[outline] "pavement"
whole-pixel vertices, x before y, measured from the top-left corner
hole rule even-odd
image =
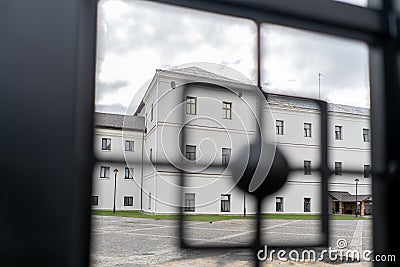
[[[227,249],[223,250],[183,250],[178,247],[178,225],[176,221],[107,216],[92,216],[92,227],[91,266],[232,266],[253,266],[253,253],[248,250]],[[372,250],[372,220],[333,220],[330,224],[330,246],[333,253],[329,255],[328,251],[322,252],[323,248],[315,250],[316,257],[322,260],[308,261],[295,261],[289,259],[289,254],[293,257],[302,254],[302,250],[293,251],[289,249],[285,249],[285,245],[316,242],[321,238],[320,229],[320,222],[315,220],[275,220],[264,220],[262,226],[262,243],[266,244],[269,257],[263,264],[267,266],[368,266],[372,266],[371,262],[363,260],[359,262],[353,261],[353,257],[346,257],[346,251],[352,251],[356,250],[361,253],[366,250]],[[250,243],[254,238],[255,221],[238,219],[212,222],[203,222],[193,221],[185,223],[185,240],[192,245],[217,245],[232,246]],[[273,252],[267,247],[273,245],[278,246],[285,250],[285,261],[277,259],[277,251]]]

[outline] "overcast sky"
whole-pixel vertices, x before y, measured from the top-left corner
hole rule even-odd
[[[98,29],[96,99],[96,111],[124,114],[134,98],[134,104],[140,100],[148,80],[152,78],[157,68],[165,68],[199,62],[208,62],[221,65],[210,70],[225,74],[229,67],[239,72],[249,79],[256,82],[256,27],[251,21],[141,1],[104,0],[99,3],[98,16]],[[362,43],[271,25],[262,25],[262,86],[265,91],[312,97],[318,98],[318,73],[321,73],[321,98],[327,101],[365,107],[369,107],[368,54],[368,47]],[[365,5],[366,0],[346,0],[358,4]]]

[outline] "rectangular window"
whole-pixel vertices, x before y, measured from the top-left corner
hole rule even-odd
[[[91,203],[91,205],[96,206],[98,206],[98,202],[99,198],[98,196],[92,196]]]
[[[134,151],[134,141],[132,140],[126,140],[125,143],[125,151]]]
[[[231,154],[231,149],[229,148],[222,148],[222,166],[228,166],[230,160]]]
[[[102,150],[111,150],[111,139],[109,138],[102,138]]]
[[[283,197],[276,197],[276,212],[283,212]]]
[[[221,212],[230,212],[230,196],[232,195],[228,194],[222,194],[221,197]]]
[[[304,123],[304,137],[311,137],[311,123]]]
[[[371,166],[369,165],[364,165],[364,178],[371,178]]]
[[[280,120],[276,120],[276,134],[279,135],[283,135],[284,133],[284,121]]]
[[[370,131],[369,129],[365,129],[364,127],[363,132],[363,141],[366,142],[370,142]]]
[[[196,146],[190,145],[186,145],[186,157],[188,160],[195,161],[196,159]]]
[[[133,196],[124,196],[124,206],[133,206]]]
[[[189,97],[189,95],[186,99],[186,114],[196,115],[197,103],[197,98],[195,97]]]
[[[232,103],[228,102],[223,102],[223,114],[224,112],[223,117],[225,119],[232,119]]]
[[[110,167],[106,166],[101,166],[100,171],[100,178],[109,178],[110,176]]]
[[[342,162],[335,162],[335,175],[337,175],[341,176],[342,174]]]
[[[133,173],[134,169],[133,168],[125,167],[125,177],[123,178],[128,179],[133,179]]]
[[[311,175],[311,161],[304,161],[304,175]]]
[[[151,121],[153,121],[153,119],[154,113],[153,115],[154,111],[153,113],[154,108],[152,103],[151,107],[150,116],[151,114],[150,118],[151,116]]]
[[[342,140],[342,126],[335,126],[335,139],[338,140]]]
[[[195,210],[195,194],[193,193],[185,193],[185,202],[184,211],[194,212]]]
[[[311,198],[304,198],[304,212],[310,212],[311,210]]]

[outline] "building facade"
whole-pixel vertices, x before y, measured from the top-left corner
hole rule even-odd
[[[246,167],[250,145],[260,136],[269,143],[267,154],[273,155],[275,145],[280,149],[292,169],[298,170],[289,175],[287,182],[281,189],[265,198],[262,211],[266,213],[320,213],[321,180],[316,169],[320,162],[320,112],[315,102],[294,97],[269,94],[268,100],[262,99],[257,88],[245,81],[237,81],[194,67],[181,69],[158,70],[152,80],[135,115],[96,114],[95,151],[99,161],[93,172],[93,208],[98,209],[137,210],[153,213],[176,213],[181,204],[187,213],[212,214],[239,214],[255,212],[255,200],[251,193],[246,194],[235,186],[235,177],[240,177]],[[364,197],[371,195],[370,160],[370,130],[368,109],[335,104],[329,104],[329,154],[331,167],[334,172],[329,181],[329,192],[343,192],[351,196],[357,194]],[[333,193],[329,195],[331,213],[348,213],[349,209],[336,209],[338,200]],[[365,175],[348,175],[344,170],[360,170]],[[268,170],[271,163],[268,158],[258,165]],[[180,184],[181,170],[184,170],[184,187]],[[134,147],[130,150],[130,141]],[[358,179],[357,188],[354,179]]]

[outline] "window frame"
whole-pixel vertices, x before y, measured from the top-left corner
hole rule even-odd
[[[303,212],[311,212],[311,198],[309,197],[304,197],[303,200]],[[305,201],[308,200],[308,202]]]
[[[312,124],[310,123],[304,123],[304,137],[311,138],[312,136]],[[305,127],[308,126],[309,126],[309,129]]]
[[[126,165],[124,173],[124,179],[134,179],[134,168],[132,167],[127,167]],[[128,177],[127,174],[127,170],[128,172]]]
[[[101,165],[100,168],[100,178],[104,179],[108,179],[110,178],[111,168],[112,167],[108,166]],[[103,169],[104,171],[104,177],[103,174]],[[108,177],[107,174],[107,169],[108,171]]]
[[[134,152],[134,147],[135,141],[133,140],[125,140],[125,151],[128,152]],[[128,150],[127,148],[128,146]]]
[[[275,212],[284,212],[284,197],[276,197],[275,200]],[[277,201],[280,200],[280,202]]]
[[[343,166],[342,162],[335,162],[335,167],[334,174],[337,176],[342,176],[343,171],[342,171],[343,169],[342,164]]]
[[[134,197],[132,196],[124,196],[124,207],[133,207],[134,205]]]
[[[232,102],[229,102],[226,101],[222,102],[223,106],[222,105],[223,113],[223,119],[227,119],[231,120],[232,118],[232,112],[233,106]]]
[[[91,202],[91,206],[98,206],[99,204],[99,196],[97,195],[92,195]]]
[[[101,150],[104,151],[111,151],[111,138],[102,138],[101,143]]]
[[[187,96],[186,97],[186,114],[191,115],[197,115],[197,97]]]
[[[304,175],[311,175],[311,160],[304,160]]]
[[[275,130],[276,135],[284,135],[284,120],[277,120],[276,119],[275,124],[276,132]],[[278,122],[282,124],[280,125],[278,125]]]
[[[335,140],[343,140],[343,126],[337,125],[335,125]]]
[[[364,164],[363,171],[363,177],[366,178],[372,178],[371,171],[371,165],[367,164]]]
[[[231,210],[231,194],[221,194],[221,200],[220,203],[221,204],[220,209],[221,212],[230,212]],[[223,199],[222,199],[223,197],[227,197],[228,198],[227,200]]]
[[[196,149],[197,151],[197,146],[193,145],[186,145],[185,148],[185,155],[186,159],[188,159],[190,161],[195,161],[197,160],[197,156]],[[188,148],[194,149],[194,151],[190,151],[189,153]]]
[[[363,142],[368,142],[368,144],[371,140],[370,135],[370,129],[366,128],[363,128]]]
[[[184,211],[187,212],[195,212],[195,204],[196,194],[194,193],[185,193],[185,194]],[[188,196],[193,196],[193,199],[188,199]],[[191,205],[192,203],[193,205],[193,206]],[[189,206],[188,204],[189,202]]]
[[[231,156],[231,148],[222,148],[221,153],[221,157],[222,155],[221,160],[222,166],[227,167],[229,164]],[[229,152],[230,153],[226,153],[228,150]],[[225,153],[224,152],[225,150]]]

